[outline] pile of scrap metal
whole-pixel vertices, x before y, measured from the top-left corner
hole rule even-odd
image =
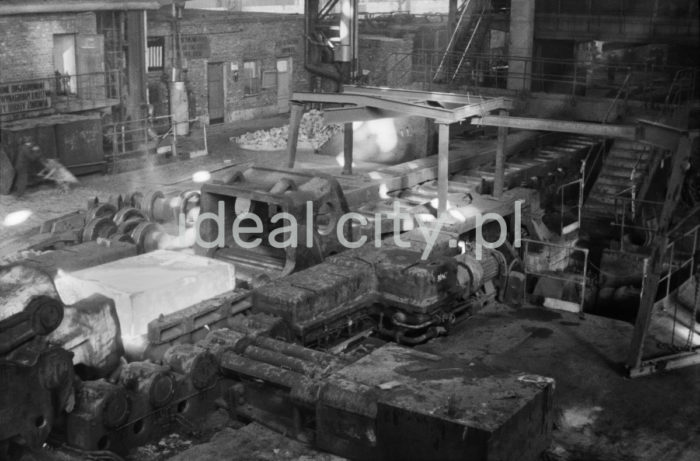
[[[321,111],[317,110],[311,110],[303,115],[300,125],[299,140],[299,147],[307,147],[317,150],[322,146],[336,133],[342,131],[342,126],[335,124],[325,124],[323,120],[323,115]],[[231,142],[235,142],[243,148],[251,150],[279,150],[287,148],[287,143],[289,128],[289,124],[279,127],[275,127],[268,129],[245,133],[237,137],[230,138]]]

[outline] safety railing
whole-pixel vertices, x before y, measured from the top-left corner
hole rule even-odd
[[[189,158],[208,154],[207,126],[199,119],[193,119],[181,121],[174,121],[172,115],[166,115],[140,119],[130,120],[103,125],[103,140],[106,159],[113,172],[119,170],[113,166],[118,162],[133,159],[139,159],[149,155],[162,155],[176,159],[184,157]]]
[[[677,71],[670,85],[665,99],[657,119],[658,121],[669,124],[683,124],[687,114],[683,114],[683,110],[696,93],[696,87],[698,74],[694,68],[684,68]]]
[[[629,94],[629,90],[628,86],[632,75],[630,71],[626,77],[615,96],[604,116],[602,120],[603,125],[608,122],[610,115],[614,110],[617,106],[621,98],[627,99],[627,95]]]
[[[696,226],[675,238],[667,247],[663,258],[665,271],[660,280],[666,291],[666,297],[670,294],[672,287],[671,278],[676,274],[680,275],[683,281],[687,280],[693,275],[695,268],[695,253],[697,249],[700,226]]]
[[[53,109],[59,112],[69,112],[113,105],[120,103],[121,91],[120,85],[113,83],[119,80],[119,71],[91,73],[73,75],[56,73],[54,76],[48,77],[0,83],[0,115],[13,115],[47,109]]]
[[[560,226],[562,235],[568,234],[580,228],[582,217],[584,203],[587,192],[592,186],[591,180],[595,178],[594,173],[602,167],[603,154],[606,150],[606,144],[603,139],[599,139],[597,143],[590,146],[585,158],[581,162],[579,178],[564,184],[559,187],[558,192],[560,199]],[[571,220],[572,213],[575,219]]]
[[[647,62],[628,62],[612,64],[598,61],[592,61],[521,57],[508,57],[498,54],[469,54],[458,68],[462,52],[428,49],[416,49],[411,52],[393,52],[397,60],[402,56],[411,55],[412,67],[406,71],[408,75],[400,80],[408,82],[425,90],[451,88],[468,90],[474,88],[506,88],[509,80],[521,88],[528,88],[532,91],[544,91],[553,93],[613,98],[638,101],[651,105],[663,106],[670,86],[680,71],[688,83],[687,88],[681,95],[684,100],[698,97],[698,69],[685,67],[660,65]],[[669,106],[681,102],[671,100]],[[447,78],[454,75],[454,79]]]
[[[593,176],[601,169],[606,149],[606,143],[604,139],[599,139],[597,144],[591,146],[581,166],[583,184],[584,196],[585,199],[585,193],[589,190],[592,185],[591,180],[598,176]]]
[[[577,313],[582,316],[586,297],[588,258],[589,249],[563,244],[523,239],[522,244],[524,273],[526,277],[526,287],[534,286],[532,290],[525,293],[529,302],[542,304],[546,307]]]
[[[613,225],[618,228],[620,250],[624,250],[627,243],[627,238],[631,231],[638,235],[639,245],[648,245],[652,240],[658,229],[657,223],[663,206],[663,202],[647,200],[643,200],[636,197],[635,186],[631,186],[617,194],[614,198],[614,220]]]
[[[579,229],[582,218],[583,201],[584,193],[584,182],[582,177],[578,179],[561,185],[559,189],[560,201],[560,226],[562,235],[567,235]],[[567,219],[567,210],[571,211],[572,207],[566,205],[574,200],[573,213],[575,220]]]
[[[670,349],[672,354],[680,352],[696,350],[700,344],[700,326],[697,322],[698,306],[700,302],[700,287],[698,283],[696,269],[696,252],[698,248],[698,235],[700,231],[700,226],[695,226],[677,237],[667,245],[662,258],[662,271],[654,300],[662,302],[660,309],[656,315],[656,327],[651,329],[658,344]],[[690,280],[696,275],[695,290],[685,290],[685,296],[678,295],[672,298],[672,294]],[[645,258],[643,266],[642,293],[647,282],[650,263],[649,258]],[[654,358],[659,359],[657,351]]]

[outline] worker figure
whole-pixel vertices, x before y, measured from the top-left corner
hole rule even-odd
[[[15,176],[14,189],[16,197],[21,197],[24,193],[29,182],[31,171],[37,171],[43,168],[42,155],[40,148],[31,141],[27,141],[20,146],[17,153],[14,166],[16,175]]]

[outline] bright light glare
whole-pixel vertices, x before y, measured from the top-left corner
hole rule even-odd
[[[469,205],[462,207],[458,207],[460,214],[466,218],[476,216],[479,212],[479,211],[475,206],[471,205]]]
[[[174,197],[170,200],[169,205],[172,208],[177,208],[180,206],[181,202],[181,198],[179,196],[175,196],[177,197]]]
[[[385,118],[383,119],[378,119],[367,122],[367,127],[369,132],[376,137],[376,142],[381,152],[385,153],[389,152],[397,146],[398,142],[398,138],[393,118]]]
[[[448,212],[451,216],[461,222],[465,222],[466,221],[466,217],[457,209],[449,209]]]
[[[199,171],[195,173],[194,173],[192,178],[195,183],[202,183],[210,180],[211,178],[211,174],[207,171]]]
[[[125,347],[131,346],[137,348],[142,347],[146,342],[146,338],[142,335],[128,335],[124,334],[126,335],[122,335],[122,342]]]
[[[3,225],[7,227],[15,226],[21,224],[27,220],[33,213],[29,210],[19,210],[21,211],[11,212],[5,217],[3,221]]]
[[[435,198],[430,201],[430,204],[434,209],[438,209],[439,203],[439,199],[437,198]],[[450,210],[452,207],[448,199],[445,210]]]
[[[162,238],[158,240],[158,248],[161,249],[172,250],[183,249],[191,247],[194,245],[196,238],[195,228],[189,228],[178,235],[163,234]]]
[[[386,184],[382,183],[379,188],[379,194],[380,198],[384,199],[388,199],[389,197],[388,192],[388,188]]]
[[[122,342],[127,359],[129,357],[133,358],[137,357],[141,357],[146,348],[148,344],[147,340],[146,335],[133,335],[124,334],[122,337]]]
[[[342,167],[346,166],[345,165],[344,153],[342,152],[336,156],[336,160],[338,164]],[[353,169],[354,168],[357,166],[355,162],[353,160],[352,165]]]
[[[465,254],[467,250],[466,242],[460,240],[458,243],[458,248],[460,248],[460,254]]]

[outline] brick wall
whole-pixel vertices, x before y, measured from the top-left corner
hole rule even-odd
[[[369,70],[368,83],[372,85],[398,87],[403,87],[410,83],[412,64],[413,36],[409,34],[403,38],[396,38],[374,35],[366,35],[360,36],[359,44],[360,48],[359,55],[360,69]]]
[[[290,56],[293,60],[292,91],[307,91],[309,86],[309,78],[303,66],[303,17],[295,15],[267,15],[243,13],[191,11],[185,10],[185,16],[181,23],[182,36],[205,35],[209,41],[209,57],[184,60],[183,65],[187,70],[188,85],[196,106],[189,113],[208,119],[207,63],[224,63],[225,122],[229,122],[278,113],[277,102],[277,88],[261,89],[257,95],[244,95],[243,62],[247,60],[258,60],[262,71],[272,71],[276,69],[277,58]],[[170,77],[173,60],[172,33],[166,16],[161,13],[149,14],[148,37],[165,36],[165,67],[163,71],[149,72],[149,85],[152,102],[155,89],[167,101],[167,81]],[[238,81],[234,77],[236,65],[238,70]],[[167,110],[167,105],[160,104],[160,110]]]
[[[69,13],[67,14],[40,14],[0,17],[0,83],[12,81],[53,76],[54,71],[53,56],[53,35],[73,33],[78,34],[96,34],[96,21],[94,13],[83,13],[79,14]]]

